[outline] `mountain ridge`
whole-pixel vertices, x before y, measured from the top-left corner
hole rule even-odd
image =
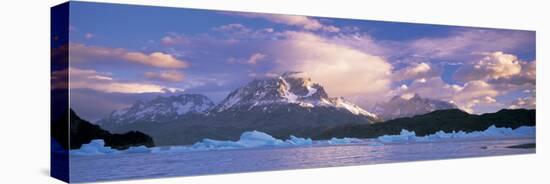
[[[314,138],[342,137],[369,138],[373,138],[385,135],[395,135],[404,129],[415,132],[417,136],[422,136],[432,134],[441,131],[447,132],[458,131],[470,132],[475,131],[482,131],[493,125],[497,127],[503,127],[515,129],[521,126],[536,126],[536,110],[520,109],[502,109],[493,113],[487,113],[479,115],[468,113],[459,109],[448,109],[444,110],[437,110],[426,114],[400,118],[395,119],[376,124],[368,125],[344,125],[332,128],[321,133]]]
[[[456,105],[445,101],[434,99],[424,98],[417,94],[414,94],[414,96],[410,98],[406,98],[402,96],[396,96],[392,97],[389,101],[382,103],[377,103],[373,109],[372,107],[372,111],[387,121],[388,120],[405,117],[411,117],[417,115],[425,114],[436,110],[455,109],[459,109]]]
[[[190,113],[163,121],[152,122],[148,120],[121,124],[124,126],[112,126],[105,122],[100,125],[113,132],[123,132],[133,130],[139,130],[153,136],[157,144],[164,145],[185,144],[199,141],[205,137],[231,140],[238,137],[244,131],[256,130],[265,132],[280,138],[286,138],[290,135],[301,136],[313,136],[315,132],[335,126],[345,124],[369,124],[382,121],[377,116],[342,98],[329,96],[321,85],[314,83],[310,79],[299,77],[286,73],[281,76],[263,79],[256,79],[233,91],[222,101],[204,113]]]

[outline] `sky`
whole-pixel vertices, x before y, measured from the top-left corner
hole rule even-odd
[[[535,108],[535,60],[535,31],[496,29],[359,20],[290,15],[234,12],[160,7],[71,2],[69,33],[69,43],[71,107],[83,118],[94,121],[105,117],[114,110],[129,106],[137,100],[146,100],[161,95],[172,95],[184,93],[197,93],[205,95],[218,103],[232,91],[254,79],[277,76],[287,71],[298,71],[325,87],[330,96],[343,97],[367,109],[394,96],[409,98],[415,94],[454,103],[461,109],[471,113],[495,112],[503,108]]]

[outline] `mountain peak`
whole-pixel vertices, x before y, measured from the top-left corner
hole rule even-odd
[[[388,102],[382,103],[377,104],[373,109],[374,112],[381,116],[386,120],[404,117],[411,117],[415,115],[424,114],[437,110],[451,109],[455,109],[458,107],[451,103],[440,100],[425,98],[422,97],[418,94],[414,94],[411,98],[407,98],[404,96],[400,95],[392,97]]]
[[[130,107],[113,111],[110,116],[98,122],[99,124],[112,123],[116,124],[121,123],[146,122],[150,121],[155,122],[173,120],[190,113],[205,113],[214,106],[214,103],[204,95],[196,94],[179,94],[181,95],[163,96],[158,96],[152,100],[146,101],[139,100]]]
[[[310,78],[299,77],[300,72],[286,72],[282,75],[277,77],[262,79],[256,79],[242,87],[234,91],[216,107],[213,110],[217,112],[236,110],[249,110],[255,108],[276,105],[295,104],[305,108],[326,107],[333,107],[346,110],[351,113],[357,115],[369,116],[377,119],[376,115],[373,114],[350,102],[342,98],[329,97],[324,88],[320,84],[312,82]]]

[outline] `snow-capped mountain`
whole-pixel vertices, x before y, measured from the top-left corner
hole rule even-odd
[[[174,96],[159,96],[152,100],[148,101],[138,101],[130,107],[123,109],[113,111],[110,116],[97,123],[103,125],[108,124],[130,124],[136,122],[162,122],[174,120],[184,115],[191,113],[205,113],[214,106],[214,103],[206,96],[198,94],[182,94]]]
[[[379,117],[342,98],[330,97],[321,85],[313,83],[310,79],[299,77],[293,73],[286,73],[281,76],[254,80],[230,93],[225,99],[215,106],[204,96],[192,98],[198,100],[176,100],[190,96],[176,97],[160,97],[149,102],[138,103],[127,109],[113,112],[107,120],[114,123],[102,127],[113,132],[125,132],[133,130],[141,131],[153,136],[158,145],[167,145],[190,144],[206,138],[217,139],[234,139],[239,137],[242,132],[255,130],[265,132],[278,138],[286,138],[290,135],[305,137],[312,137],[324,130],[334,127],[349,124],[371,124],[382,121]],[[176,106],[175,101],[181,102]],[[198,112],[191,114],[187,112]]]
[[[425,114],[436,110],[457,109],[458,107],[451,103],[439,100],[419,97],[421,95],[416,94],[411,98],[406,98],[402,96],[395,96],[387,102],[378,104],[371,110],[375,113],[380,116],[385,120],[389,120],[397,118],[406,117],[411,117],[417,115]]]
[[[297,77],[294,73],[286,73],[278,77],[263,79],[257,79],[234,91],[218,105],[213,110],[214,112],[235,111],[244,111],[259,108],[264,111],[268,111],[277,106],[291,104],[298,105],[305,108],[326,107],[331,107],[344,110],[355,115],[367,116],[375,119],[379,119],[376,115],[365,110],[341,97],[329,97],[322,86],[313,82],[308,78]]]

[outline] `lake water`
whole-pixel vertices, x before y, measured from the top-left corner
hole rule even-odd
[[[493,138],[454,140],[445,140],[433,142],[412,142],[390,143],[379,145],[371,144],[367,139],[364,143],[344,145],[317,145],[293,147],[259,148],[207,151],[197,151],[174,153],[146,153],[85,156],[70,156],[70,176],[72,182],[84,182],[110,180],[132,179],[166,177],[228,173],[293,169],[373,164],[399,162],[429,160],[489,156],[536,153],[534,148],[526,149],[505,148],[509,146],[535,142],[535,137],[523,138]]]

